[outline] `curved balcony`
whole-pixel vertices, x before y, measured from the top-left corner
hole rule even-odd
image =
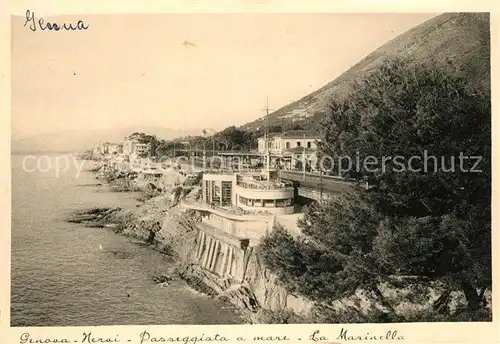
[[[263,181],[244,181],[241,180],[237,181],[236,185],[246,189],[250,189],[271,190],[278,190],[283,189],[294,188],[293,187],[292,183],[283,182]]]
[[[223,207],[215,205],[202,203],[198,202],[191,202],[181,201],[180,204],[182,208],[208,212],[230,219],[238,221],[265,221],[270,223],[274,223],[274,216],[271,212],[257,211],[255,210],[253,211],[235,207]]]

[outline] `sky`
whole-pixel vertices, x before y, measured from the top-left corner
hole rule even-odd
[[[45,22],[72,23],[82,20],[90,26],[86,31],[32,31],[24,25],[25,17],[12,17],[12,132],[16,137],[72,130],[97,130],[149,125],[175,129],[209,128],[219,130],[231,125],[239,126],[263,116],[267,96],[270,108],[275,110],[325,85],[374,50],[396,36],[431,18],[437,14],[359,14],[192,14],[100,15],[44,17]]]

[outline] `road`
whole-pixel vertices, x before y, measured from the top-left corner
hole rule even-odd
[[[356,184],[353,182],[344,180],[336,177],[326,176],[321,177],[319,174],[306,173],[305,181],[302,172],[288,171],[280,171],[280,177],[283,179],[292,181],[300,183],[300,187],[310,188],[320,190],[321,188],[326,192],[341,192]]]

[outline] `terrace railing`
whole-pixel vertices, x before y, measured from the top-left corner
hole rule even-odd
[[[239,180],[241,181],[237,181],[237,185],[248,189],[274,190],[277,190],[291,188],[293,187],[293,184],[284,182],[271,182],[265,181],[261,182],[245,181]]]

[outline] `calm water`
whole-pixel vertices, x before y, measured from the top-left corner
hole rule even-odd
[[[192,290],[182,281],[177,281],[165,288],[157,287],[150,277],[160,273],[166,273],[171,265],[161,254],[136,244],[130,240],[107,229],[89,228],[65,222],[64,218],[75,210],[98,206],[133,206],[137,203],[133,193],[111,193],[104,187],[82,185],[98,182],[90,172],[83,172],[77,178],[75,165],[66,171],[59,170],[60,175],[57,179],[54,167],[46,172],[27,172],[22,169],[23,156],[12,156],[12,257],[11,280],[11,326],[54,326],[152,324],[226,324],[241,322],[238,317],[216,300],[211,299]],[[25,167],[32,169],[36,164],[29,160]],[[48,164],[46,160],[40,167],[47,170]],[[112,254],[118,251],[119,255]]]

